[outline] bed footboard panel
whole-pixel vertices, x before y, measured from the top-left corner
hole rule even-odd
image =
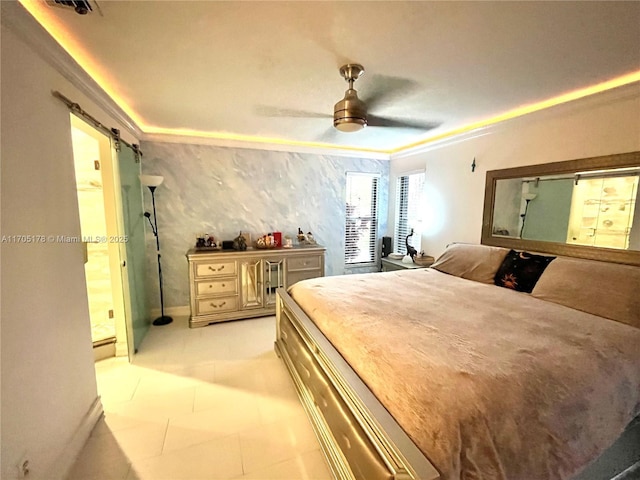
[[[334,348],[283,289],[279,289],[277,305],[277,335],[275,348],[288,369],[334,475],[338,479],[361,479],[365,480],[384,479],[408,480],[413,479],[434,480],[439,478],[437,471],[412,442]]]

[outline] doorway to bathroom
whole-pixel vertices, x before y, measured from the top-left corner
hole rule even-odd
[[[95,361],[114,356],[124,356],[129,354],[122,280],[120,270],[120,245],[116,242],[118,229],[117,221],[114,170],[112,154],[111,139],[74,115],[70,115],[75,172],[82,240],[85,251],[85,272],[94,356]]]

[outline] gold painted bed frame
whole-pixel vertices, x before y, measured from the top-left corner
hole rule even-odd
[[[303,406],[312,424],[332,473],[337,480],[376,480],[380,479],[407,480],[435,480],[441,478],[437,471],[322,333],[288,294],[280,287],[277,291],[275,349],[290,373]],[[637,417],[618,440],[593,463],[573,480],[631,480],[640,467],[640,417]]]
[[[277,323],[275,350],[284,362],[293,380],[302,403],[310,419],[334,477],[340,480],[362,479],[435,480],[440,478],[438,472],[415,445],[327,339],[284,290],[280,287],[277,291],[276,317]]]

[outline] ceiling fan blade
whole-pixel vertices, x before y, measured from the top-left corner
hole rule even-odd
[[[265,117],[281,117],[304,118],[323,118],[321,119],[333,118],[333,115],[321,113],[275,107],[263,105],[257,105],[254,110],[257,115]]]
[[[440,126],[442,123],[414,120],[404,120],[380,117],[372,115],[367,115],[367,125],[373,127],[388,127],[420,130],[425,131],[431,130]]]
[[[333,127],[329,127],[318,139],[318,141],[323,142],[334,142],[339,139],[340,135],[340,132],[336,129]]]
[[[368,110],[371,111],[382,105],[395,103],[395,101],[418,90],[420,85],[417,81],[405,78],[381,75],[373,75],[368,85],[364,80],[362,83],[362,99],[367,105]]]

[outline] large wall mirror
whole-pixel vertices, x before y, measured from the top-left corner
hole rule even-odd
[[[640,265],[640,198],[638,191],[640,176],[640,152],[627,153],[491,171],[487,171],[482,236],[482,244],[638,265]]]

